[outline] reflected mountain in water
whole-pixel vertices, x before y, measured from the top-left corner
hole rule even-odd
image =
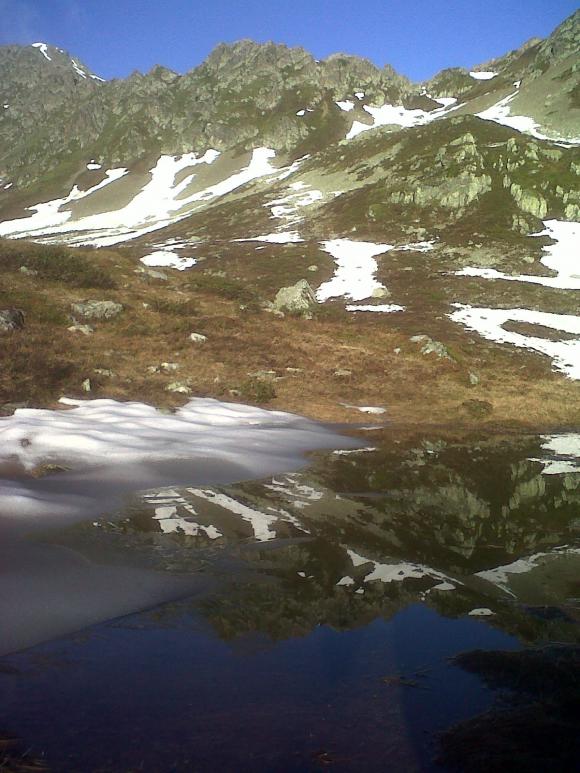
[[[74,544],[88,540],[128,550],[157,567],[170,572],[208,571],[235,580],[200,605],[220,635],[229,639],[257,630],[275,639],[306,634],[319,624],[328,624],[340,630],[361,626],[378,617],[388,618],[407,605],[421,600],[445,616],[478,615],[529,642],[545,639],[574,640],[578,635],[580,584],[580,476],[577,461],[578,435],[559,436],[497,437],[474,440],[383,439],[379,448],[316,454],[313,465],[305,471],[223,487],[162,489],[143,493],[109,522],[95,522],[90,535],[88,527],[75,529]]]

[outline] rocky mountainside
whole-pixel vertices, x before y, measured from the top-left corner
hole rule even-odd
[[[436,100],[458,98],[460,112],[481,112],[514,90],[513,81],[523,81],[511,108],[520,106],[548,133],[569,137],[579,132],[580,118],[578,51],[578,12],[544,41],[531,41],[522,48],[484,66],[497,73],[493,79],[481,80],[463,69],[445,70],[426,84],[414,84],[388,66],[381,70],[365,59],[338,54],[319,62],[302,49],[272,44],[260,45],[248,40],[216,48],[204,63],[182,76],[158,66],[146,75],[135,73],[125,80],[102,82],[77,59],[50,45],[0,47],[0,176],[24,188],[52,176],[68,180],[90,156],[106,166],[133,166],[143,159],[164,153],[173,155],[192,151],[203,153],[209,147],[222,151],[238,148],[269,147],[295,157],[324,148],[346,136],[354,120],[370,125],[374,116],[367,109],[392,105],[410,109],[419,108],[430,114],[442,107]],[[341,109],[337,103],[351,104],[355,94],[353,107]]]
[[[580,10],[544,40],[531,40],[512,52],[471,69],[449,68],[425,83],[413,83],[387,66],[381,69],[365,59],[339,54],[319,62],[302,49],[245,40],[217,47],[202,64],[182,76],[158,66],[148,73],[106,83],[70,54],[46,44],[0,47],[0,238],[32,240],[50,245],[82,246],[98,270],[137,271],[140,279],[110,276],[102,287],[117,287],[114,302],[151,305],[151,297],[141,297],[140,282],[167,284],[168,294],[191,294],[191,305],[204,291],[242,300],[234,314],[253,312],[285,320],[285,335],[302,323],[335,315],[321,339],[343,348],[344,329],[357,330],[361,341],[386,334],[397,355],[381,377],[361,385],[370,372],[338,357],[326,374],[349,372],[349,392],[379,391],[393,373],[393,390],[419,351],[464,387],[479,389],[481,368],[494,369],[499,351],[517,358],[512,373],[528,368],[530,350],[559,375],[580,378],[580,320],[577,315],[580,279]],[[59,276],[35,246],[30,261],[19,261],[16,248],[6,242],[0,255],[10,279],[0,289],[8,298],[2,306],[29,309],[29,283]],[[213,392],[223,355],[209,343],[204,348],[210,382],[190,368],[182,392]],[[255,320],[257,380],[280,379],[274,356],[264,364],[263,324]],[[214,329],[209,321],[199,332],[209,342]],[[298,387],[288,405],[301,410]],[[72,330],[91,327],[75,317]],[[269,384],[262,397],[284,390]],[[62,294],[58,303],[81,300]],[[489,403],[489,382],[480,395]],[[552,375],[541,389],[553,390]],[[332,400],[341,391],[333,381]]]

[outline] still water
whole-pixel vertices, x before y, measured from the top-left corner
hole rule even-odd
[[[28,569],[65,557],[82,568],[70,576],[85,578],[81,599],[64,577],[50,589],[50,570],[43,574],[51,599],[49,622],[76,606],[78,632],[54,638],[49,625],[33,647],[9,646],[10,634],[3,631],[6,653],[0,660],[0,735],[20,738],[18,752],[54,771],[341,771],[445,771],[451,758],[459,770],[506,770],[506,759],[475,764],[473,756],[444,752],[458,722],[465,733],[496,716],[498,698],[506,695],[483,669],[464,667],[454,656],[481,650],[515,654],[578,651],[580,612],[580,493],[579,436],[396,436],[384,431],[364,435],[370,448],[317,452],[306,469],[233,484],[180,480],[131,494],[99,514],[10,537],[13,554],[27,555]],[[117,614],[81,618],[86,582],[107,583],[107,594],[124,599]],[[567,755],[557,769],[571,771],[574,748],[561,744]],[[485,732],[468,737],[484,750],[492,741]],[[567,667],[570,681],[578,678],[577,660]],[[557,699],[551,706],[551,722],[559,711]]]

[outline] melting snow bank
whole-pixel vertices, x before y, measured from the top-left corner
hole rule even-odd
[[[175,252],[168,250],[159,250],[141,258],[140,261],[145,265],[151,267],[165,267],[174,268],[181,271],[190,268],[195,265],[197,261],[193,258],[180,257]]]
[[[96,246],[109,246],[127,241],[157,230],[188,216],[202,202],[227,194],[258,178],[274,175],[280,181],[299,167],[294,166],[279,170],[270,163],[276,152],[268,148],[258,148],[253,151],[249,165],[225,179],[200,191],[188,194],[188,189],[196,176],[194,168],[200,165],[211,165],[221,154],[212,148],[199,158],[194,152],[178,156],[161,156],[150,173],[151,178],[127,205],[117,210],[88,215],[74,219],[71,209],[62,209],[65,205],[81,200],[128,174],[128,169],[107,170],[105,180],[86,191],[80,191],[76,185],[67,197],[40,204],[28,209],[34,213],[30,216],[0,223],[0,236],[27,238],[51,237],[55,240],[76,244],[90,244]]]
[[[539,131],[539,124],[532,118],[528,116],[518,115],[512,115],[510,104],[518,93],[519,86],[519,82],[515,82],[516,91],[508,95],[489,108],[481,112],[476,114],[480,118],[501,124],[543,140],[559,141],[566,145],[573,145],[580,144],[580,138],[566,138],[555,136],[551,137]]]
[[[323,302],[331,298],[345,296],[355,301],[366,299],[372,296],[373,292],[384,290],[383,285],[376,280],[374,276],[379,266],[373,257],[393,249],[393,245],[354,241],[347,239],[335,239],[322,243],[322,248],[332,255],[337,265],[334,277],[320,286],[316,294],[318,301]]]
[[[136,402],[123,403],[107,399],[85,401],[62,398],[61,402],[68,410],[19,409],[12,416],[0,419],[0,473],[10,465],[32,470],[44,464],[56,464],[72,468],[72,472],[42,479],[47,487],[14,481],[0,488],[0,516],[60,513],[73,514],[102,509],[103,485],[92,491],[79,490],[79,475],[109,487],[114,494],[159,485],[176,485],[179,479],[185,484],[196,485],[247,479],[299,468],[303,463],[302,454],[309,450],[340,447],[351,448],[361,444],[338,435],[321,425],[292,414],[202,398],[194,399],[173,414],[164,414],[151,406]],[[76,482],[74,492],[61,488],[72,474]],[[50,485],[60,481],[61,487],[57,497]]]
[[[580,317],[568,315],[540,312],[523,309],[504,309],[476,308],[460,304],[454,304],[457,310],[448,315],[453,320],[480,334],[484,338],[500,343],[506,343],[540,352],[552,358],[554,368],[564,373],[572,379],[580,379]],[[558,331],[579,336],[577,340],[553,340],[507,331],[503,326],[509,322],[521,322],[550,328],[556,331],[555,338]]]
[[[497,73],[489,71],[472,71],[468,74],[474,79],[479,80],[490,80],[496,77]]]
[[[455,109],[455,98],[453,102],[447,100],[441,107],[429,112],[419,109],[408,109],[401,105],[397,106],[388,104],[379,107],[377,106],[363,105],[363,110],[373,118],[373,124],[368,124],[355,120],[346,136],[347,141],[368,130],[382,126],[394,125],[406,128],[426,124],[438,119]]]
[[[231,513],[236,518],[250,525],[256,540],[270,540],[275,534],[271,527],[275,521],[292,519],[287,513],[260,512],[204,487],[284,472],[304,466],[303,452],[315,449],[353,448],[361,444],[338,435],[322,425],[291,414],[205,399],[195,399],[171,415],[139,402],[122,403],[111,400],[84,401],[63,399],[63,410],[17,410],[13,416],[0,419],[0,569],[2,588],[0,596],[0,655],[78,630],[84,627],[201,591],[211,581],[196,574],[179,576],[127,566],[112,565],[105,545],[88,557],[72,548],[50,543],[36,543],[27,537],[40,527],[44,536],[72,520],[84,520],[116,510],[125,494],[146,489],[145,501],[156,509],[154,517],[162,532],[219,539],[221,531],[196,515],[195,508],[166,486],[197,486],[188,492]],[[58,474],[41,477],[22,475],[21,467],[30,470],[51,462],[64,467]]]
[[[362,305],[351,305],[346,305],[346,310],[350,312],[357,312],[359,311],[366,312],[391,313],[405,310],[405,307],[395,304]]]
[[[26,408],[17,410],[12,417],[0,418],[0,463],[17,462],[29,471],[42,464],[72,464],[76,468],[106,464],[167,459],[189,459],[197,461],[235,461],[244,477],[255,477],[280,468],[280,460],[292,461],[296,454],[316,448],[334,448],[342,439],[321,425],[293,414],[233,403],[225,403],[209,398],[195,398],[172,414],[164,414],[152,406],[136,402],[121,403],[114,400],[76,400],[61,398],[60,402],[70,409],[57,411]],[[358,445],[346,439],[347,447]]]
[[[529,460],[541,462],[544,466],[542,474],[548,475],[555,474],[580,473],[580,433],[570,433],[562,435],[545,436],[542,448],[551,458],[533,458]]]
[[[554,220],[544,220],[545,230],[531,235],[535,237],[548,236],[557,242],[543,248],[546,254],[541,260],[542,264],[556,272],[557,277],[548,277],[532,275],[509,275],[490,268],[466,267],[456,272],[455,275],[528,282],[554,288],[567,289],[580,289],[580,267],[578,263],[578,255],[580,251],[580,223]]]

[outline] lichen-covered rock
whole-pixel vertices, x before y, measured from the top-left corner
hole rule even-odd
[[[0,310],[0,332],[6,332],[20,329],[24,327],[24,314],[22,310],[18,309],[6,309],[4,310]]]
[[[100,320],[105,320],[110,319],[120,314],[123,310],[122,304],[112,301],[88,301],[70,304],[73,316],[85,319]]]
[[[283,287],[279,290],[273,303],[274,310],[279,311],[285,311],[295,314],[303,314],[307,313],[317,305],[317,301],[313,289],[305,279],[301,279],[294,286]]]
[[[412,336],[409,340],[414,343],[421,343],[421,353],[424,355],[435,354],[438,358],[452,360],[452,358],[447,348],[443,343],[434,340],[424,334]]]
[[[518,183],[512,183],[510,187],[510,192],[516,202],[521,210],[529,213],[541,219],[546,217],[548,210],[548,206],[544,197],[535,191],[524,190]]]

